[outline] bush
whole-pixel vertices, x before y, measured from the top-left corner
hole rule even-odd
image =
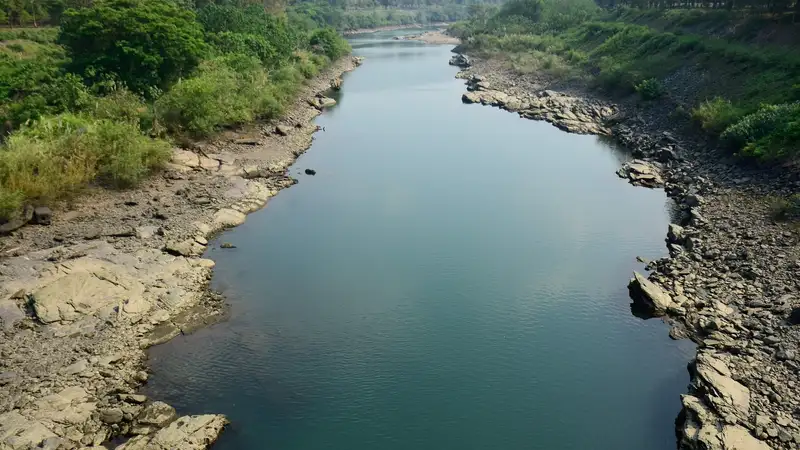
[[[243,54],[254,57],[260,60],[265,67],[274,67],[278,65],[280,61],[277,51],[273,44],[266,40],[263,36],[249,34],[235,33],[226,31],[218,33],[210,33],[207,38],[217,50],[224,54]]]
[[[703,130],[716,134],[720,134],[727,128],[741,118],[742,114],[741,110],[733,105],[730,101],[717,96],[712,100],[707,100],[692,110],[692,118],[700,124]]]
[[[351,49],[348,43],[332,28],[327,27],[321,29],[315,30],[310,37],[309,44],[315,53],[326,55],[331,61],[336,60],[349,53]]]
[[[5,205],[13,204],[18,199],[17,206],[23,201],[49,201],[65,197],[81,189],[88,183],[95,181],[114,187],[126,187],[134,185],[151,171],[159,167],[169,159],[170,147],[167,142],[148,138],[142,135],[136,126],[132,124],[71,114],[65,114],[58,116],[45,118],[12,134],[0,152],[0,210],[8,217],[8,210]]]
[[[72,59],[70,69],[93,81],[98,81],[110,74],[119,79],[136,92],[145,93],[153,86],[164,88],[180,77],[190,73],[206,52],[202,29],[192,12],[181,8],[172,2],[157,0],[99,0],[88,8],[67,10],[63,18],[58,42],[64,45]]]
[[[791,121],[796,121],[800,112],[800,103],[794,103],[790,104],[770,105],[764,105],[757,111],[744,117],[736,123],[730,126],[723,132],[721,136],[724,141],[734,149],[740,149],[749,143],[757,141],[775,132],[785,128]]]
[[[179,83],[155,102],[155,109],[158,117],[170,131],[191,134],[195,136],[207,136],[224,127],[252,121],[259,118],[276,118],[282,111],[286,104],[290,101],[304,78],[295,66],[287,66],[274,72],[271,79],[256,59],[245,55],[231,55],[203,62],[196,75]],[[290,73],[287,79],[278,78]]]
[[[642,81],[635,85],[635,89],[644,100],[654,100],[659,98],[663,96],[665,92],[664,88],[659,81],[653,78],[651,78]]]

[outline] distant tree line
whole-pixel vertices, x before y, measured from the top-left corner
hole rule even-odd
[[[748,10],[756,12],[785,12],[793,10],[800,13],[800,0],[702,0],[698,1],[674,0],[595,0],[601,7],[610,8],[618,6],[627,6],[644,9],[691,9],[695,8],[716,9],[741,10]]]

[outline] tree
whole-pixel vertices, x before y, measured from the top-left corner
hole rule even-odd
[[[195,68],[207,50],[200,24],[196,22],[194,13],[167,1],[157,0],[99,0],[90,8],[66,10],[62,19],[59,41],[67,50],[71,58],[70,68],[73,72],[81,74],[89,81],[97,81],[113,77],[123,82],[132,90],[146,94],[150,86],[165,88],[180,77],[188,74]]]

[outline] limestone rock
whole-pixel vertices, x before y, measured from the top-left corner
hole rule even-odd
[[[664,315],[673,304],[671,297],[662,289],[637,272],[634,272],[634,278],[631,279],[628,286],[633,303],[638,303],[645,307],[652,315],[657,316]]]
[[[33,293],[33,306],[37,317],[44,323],[50,323],[58,321],[72,321],[84,315],[93,313],[101,309],[124,303],[126,301],[137,300],[143,295],[144,287],[141,282],[127,274],[123,268],[111,263],[87,257],[73,260],[63,265],[66,273],[55,276]]]
[[[320,109],[330,108],[338,103],[332,98],[326,97],[322,96],[324,97],[319,97]]]
[[[617,173],[620,177],[629,179],[630,183],[636,185],[652,188],[661,187],[664,183],[663,179],[658,168],[652,164],[642,160],[635,160],[625,163]]]
[[[684,228],[676,224],[670,224],[668,228],[668,240],[670,243],[681,244],[685,241],[686,237]]]
[[[107,424],[113,424],[121,422],[123,419],[123,411],[118,408],[108,408],[100,411],[100,420]]]
[[[244,213],[228,208],[221,209],[214,215],[212,227],[217,230],[233,227],[240,225],[247,219]]]
[[[693,381],[698,391],[706,393],[706,398],[721,415],[734,414],[746,418],[750,411],[750,390],[746,387],[731,377],[731,372],[724,362],[706,353],[700,353],[696,360],[696,375]]]
[[[196,416],[184,416],[176,420],[166,427],[149,436],[137,436],[116,448],[116,450],[205,450],[214,443],[228,422],[223,415],[198,415]]]
[[[158,401],[150,404],[143,410],[137,418],[137,423],[141,425],[150,426],[160,428],[164,427],[173,421],[177,416],[175,409],[171,406],[163,402]]]

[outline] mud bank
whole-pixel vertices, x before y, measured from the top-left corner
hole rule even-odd
[[[335,101],[322,94],[341,85],[340,75],[360,65],[360,59],[347,57],[333,65],[304,88],[293,108],[278,122],[226,133],[213,142],[192,144],[191,148],[175,149],[171,163],[138,190],[119,192],[96,190],[73,204],[55,205],[50,225],[28,226],[0,239],[0,334],[0,450],[33,448],[204,449],[214,442],[228,421],[224,416],[211,414],[179,417],[171,406],[135,393],[148,378],[145,349],[226,317],[224,300],[207,289],[214,262],[202,257],[211,235],[244,222],[247,214],[263,207],[273,195],[297,182],[287,175],[287,169],[310,145],[317,129],[312,120]]]

